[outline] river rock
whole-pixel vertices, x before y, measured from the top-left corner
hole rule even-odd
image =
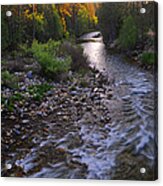
[[[73,96],[76,96],[78,94],[77,91],[72,91],[69,93]]]
[[[109,91],[107,94],[107,98],[109,99],[113,97],[113,91]]]
[[[92,106],[87,105],[89,106],[86,107],[87,111],[91,111],[92,110]]]
[[[31,79],[33,78],[33,74],[32,71],[28,71],[30,72],[27,72],[27,76],[30,80]]]
[[[53,90],[49,90],[46,94],[47,96],[51,96],[55,93],[54,92]]]
[[[21,123],[25,124],[29,123],[29,120],[25,119],[21,121],[23,122]]]
[[[26,90],[26,86],[25,85],[20,88],[21,91],[25,91]]]
[[[66,121],[68,121],[69,117],[65,115],[64,117],[63,115],[63,120]]]
[[[5,169],[8,170],[12,169],[12,164],[7,163],[6,165],[5,163]]]
[[[17,123],[14,127],[17,129],[21,128],[20,127],[19,123],[18,125]]]
[[[14,120],[17,118],[13,115],[12,114],[9,118],[9,119]]]
[[[16,135],[20,135],[20,131],[16,129],[13,129],[13,131]]]

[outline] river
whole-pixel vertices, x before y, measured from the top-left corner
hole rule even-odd
[[[106,52],[102,37],[97,39],[97,42],[86,42],[82,45],[84,49],[84,53],[88,56],[90,64],[92,67],[97,69],[105,75],[111,83],[112,88],[115,95],[112,103],[106,101],[106,104],[111,111],[113,120],[112,121],[112,127],[107,140],[101,145],[105,155],[103,156],[109,161],[105,165],[107,172],[112,172],[112,167],[118,167],[113,174],[112,178],[117,179],[126,178],[135,179],[141,179],[143,178],[140,172],[141,167],[145,168],[146,172],[144,176],[148,179],[154,179],[155,173],[157,154],[157,133],[156,135],[157,127],[157,116],[156,109],[157,111],[156,98],[157,92],[155,72],[151,73],[141,69],[137,66],[125,61],[121,55],[111,55]],[[88,41],[90,37],[93,37],[99,33],[97,31],[84,36]],[[107,178],[107,175],[102,178]]]
[[[36,123],[24,124],[21,129],[23,134],[17,137],[18,141],[16,146],[12,145],[9,149],[3,147],[3,153],[9,151],[4,162],[8,167],[13,166],[13,171],[19,174],[10,173],[10,176],[37,177],[55,178],[82,179],[103,179],[154,180],[157,176],[157,139],[156,135],[157,129],[157,116],[155,111],[157,107],[156,102],[157,89],[155,85],[155,78],[154,73],[148,72],[125,60],[121,55],[109,54],[106,52],[102,37],[97,31],[83,36],[84,42],[80,45],[84,48],[84,53],[87,57],[91,67],[97,69],[106,77],[107,81],[105,85],[105,90],[110,88],[113,93],[112,99],[100,99],[103,109],[102,113],[94,112],[101,117],[101,121],[104,121],[102,114],[109,117],[108,122],[97,122],[95,117],[90,116],[91,112],[83,112],[77,109],[70,97],[66,92],[67,89],[62,90],[63,98],[56,88],[56,95],[52,98],[52,101],[60,101],[60,111],[57,110],[54,114]],[[78,93],[82,96],[89,92],[89,88],[78,89]],[[67,117],[71,117],[78,118],[77,111],[81,117],[72,122],[67,122]],[[105,97],[105,93],[101,91],[100,96]],[[83,104],[82,109],[88,106]],[[63,112],[68,114],[62,117]],[[95,108],[89,108],[90,111]],[[62,100],[58,100],[59,96]]]

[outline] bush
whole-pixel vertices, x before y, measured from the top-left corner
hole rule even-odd
[[[20,57],[27,57],[31,56],[31,50],[27,44],[25,43],[26,44],[21,44],[19,45],[19,49]]]
[[[11,88],[18,88],[18,79],[15,75],[10,73],[10,72],[6,70],[7,71],[3,71],[1,74],[1,82],[2,86],[5,86]]]
[[[52,86],[48,84],[44,83],[46,84],[36,85],[35,85],[28,87],[28,91],[30,94],[31,96],[32,94],[33,99],[37,101],[41,101],[41,100],[46,92],[52,88]]]
[[[144,52],[141,57],[141,61],[145,64],[149,65],[153,65],[155,61],[155,54],[152,52]]]
[[[59,50],[60,42],[56,42],[51,40],[49,40],[49,42],[45,44],[43,44],[37,43],[39,42],[35,40],[32,45],[32,51],[34,55],[34,56],[40,64],[43,72],[46,77],[53,78],[59,77],[61,75],[68,72],[71,66],[71,57],[65,54],[61,56],[59,56]]]
[[[64,53],[65,53],[70,56],[71,56],[72,61],[71,65],[71,69],[74,71],[80,71],[87,70],[88,68],[88,64],[87,59],[83,54],[83,49],[79,46],[74,46],[70,43],[68,42],[64,42],[61,46],[60,50],[61,54]]]
[[[6,68],[7,61],[2,59],[1,62],[1,70],[6,70],[7,66]]]
[[[133,17],[132,16],[128,16],[124,21],[121,29],[120,30],[119,38],[118,39],[120,45],[122,49],[130,49],[134,48],[135,44],[136,45],[138,33],[136,25]]]

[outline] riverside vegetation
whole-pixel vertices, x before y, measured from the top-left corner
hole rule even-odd
[[[155,143],[153,133],[153,119],[151,115],[155,104],[151,101],[153,97],[153,74],[157,66],[156,36],[157,32],[153,18],[155,6],[153,2],[130,2],[128,3],[73,3],[50,5],[10,5],[2,6],[2,50],[1,73],[1,101],[2,123],[2,176],[32,177],[79,178],[114,179],[131,179],[152,180],[156,175],[152,172],[156,158],[151,149]],[[140,176],[138,163],[148,168],[147,174]],[[147,138],[152,140],[147,145],[144,141],[143,133],[147,133]],[[149,10],[144,14],[139,14],[141,6]],[[12,17],[5,16],[7,9],[12,11]],[[140,120],[141,127],[137,126],[136,120]],[[141,104],[136,106],[135,99]],[[134,135],[140,138],[135,140]],[[141,148],[144,144],[145,151]],[[122,167],[127,167],[125,172]],[[128,76],[128,80],[124,75]]]

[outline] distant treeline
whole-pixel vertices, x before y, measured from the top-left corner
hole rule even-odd
[[[157,20],[154,20],[154,13],[156,16],[156,3],[154,2],[145,1],[143,2],[138,2],[106,3],[101,4],[98,10],[97,9],[97,14],[99,22],[99,27],[104,37],[104,41],[107,43],[111,43],[116,40],[120,44],[122,48],[127,49],[133,49],[138,42],[143,43],[146,39],[150,38],[153,39],[156,33],[156,26]],[[144,8],[145,12],[141,13],[139,9]]]
[[[90,31],[88,30],[94,29],[98,21],[95,15],[96,9],[98,5],[93,3],[75,3],[77,4],[71,3],[72,4],[67,3],[67,4],[51,4],[38,5],[34,4],[24,5],[8,5],[2,6],[2,50],[11,49],[9,50],[15,49],[18,45],[23,43],[32,44],[33,40],[35,39],[41,42],[46,42],[50,39],[57,40],[64,38],[79,36],[84,33]],[[12,16],[8,17],[6,15],[6,11],[12,11]]]
[[[44,43],[51,39],[56,41],[58,40],[78,37],[84,33],[97,29],[101,31],[104,38],[104,42],[108,44],[116,40],[121,47],[125,49],[133,49],[137,43],[144,43],[149,37],[152,41],[156,33],[155,28],[155,22],[154,18],[155,10],[155,2],[143,1],[145,2],[108,3],[81,3],[51,4],[43,4],[35,5],[37,4],[21,5],[10,5],[2,6],[2,50],[15,50],[19,44],[27,43],[30,47],[34,39]],[[12,16],[7,18],[6,13],[9,9],[12,13]],[[140,13],[140,8],[144,7],[146,10],[145,14]]]

